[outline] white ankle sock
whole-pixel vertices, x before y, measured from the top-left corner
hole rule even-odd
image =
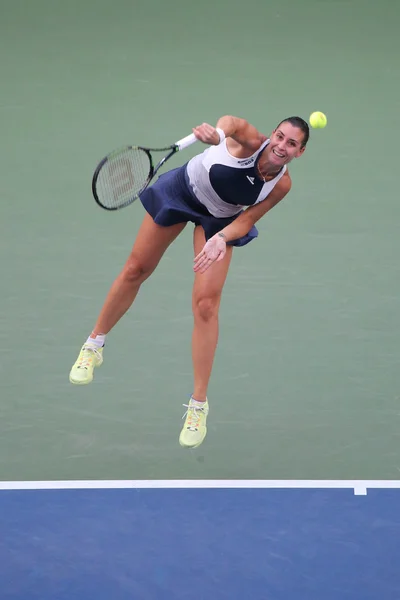
[[[86,342],[86,344],[87,344],[98,347],[99,348],[104,346],[105,342],[106,335],[97,335],[95,338],[89,337]]]
[[[199,401],[194,399],[192,395],[191,400],[191,405],[194,406],[192,405],[199,407],[203,407],[205,403],[208,400],[203,401]]]

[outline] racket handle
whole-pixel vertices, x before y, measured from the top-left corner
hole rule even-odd
[[[182,150],[187,147],[198,141],[195,135],[191,134],[174,143],[176,147],[177,146],[179,150]]]

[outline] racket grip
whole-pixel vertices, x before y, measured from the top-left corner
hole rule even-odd
[[[179,150],[182,150],[187,147],[198,141],[195,135],[191,134],[174,143],[176,147],[177,146]]]

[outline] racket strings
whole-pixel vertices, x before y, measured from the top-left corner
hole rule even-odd
[[[148,154],[143,150],[139,148],[128,148],[109,158],[106,163],[100,171],[96,184],[96,190],[100,201],[106,208],[119,208],[129,204],[137,197],[147,184],[151,170],[151,163]]]

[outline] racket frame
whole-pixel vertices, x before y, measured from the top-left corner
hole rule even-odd
[[[113,151],[107,155],[100,161],[95,170],[92,179],[92,194],[97,204],[102,208],[109,211],[115,211],[130,205],[137,200],[142,192],[146,189],[161,167],[174,155],[181,150],[196,142],[197,140],[193,133],[178,141],[173,145],[161,148],[151,148],[140,146],[126,146]],[[149,160],[150,166],[149,174],[146,181],[140,190],[134,197],[117,206],[105,206],[100,200],[98,196],[96,187],[98,178],[101,170],[114,156],[128,150],[136,150],[140,150],[145,152]],[[168,152],[155,166],[151,152]]]

